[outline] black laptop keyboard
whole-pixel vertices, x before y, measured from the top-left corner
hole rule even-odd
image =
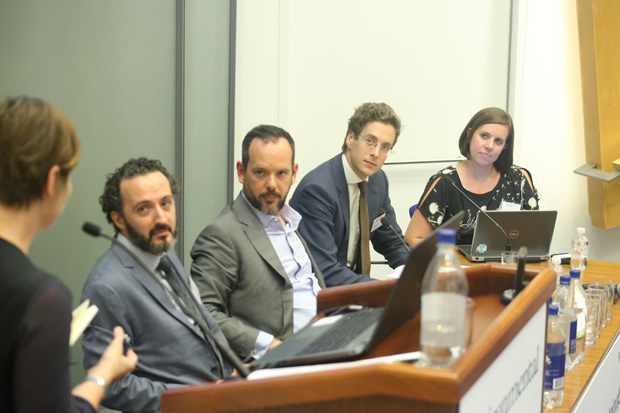
[[[372,311],[363,311],[346,314],[329,329],[319,337],[297,352],[296,356],[312,354],[344,348],[348,344],[356,338],[366,329],[378,320],[383,313],[383,308],[378,308]]]

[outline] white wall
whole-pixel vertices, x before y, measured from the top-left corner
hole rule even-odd
[[[577,226],[584,226],[591,243],[590,258],[594,259],[620,262],[620,227],[606,230],[592,227],[588,210],[587,189],[587,179],[572,172],[585,163],[585,154],[576,3],[563,0],[542,0],[521,1],[526,9],[525,40],[523,55],[523,76],[517,83],[516,91],[520,94],[522,102],[517,133],[522,140],[521,153],[516,156],[516,161],[528,167],[533,174],[536,185],[542,195],[541,204],[544,209],[558,209],[558,217],[551,252],[567,252],[570,247],[570,241]]]
[[[354,108],[367,101],[388,102],[401,117],[404,126],[394,154],[387,161],[454,159],[460,156],[457,143],[460,132],[473,113],[485,106],[507,107],[511,0],[479,0],[475,3],[450,0],[441,2],[390,0],[379,2],[368,0],[273,0],[257,2],[240,0],[238,6],[235,132],[237,160],[240,153],[240,142],[247,131],[259,123],[274,123],[288,130],[296,140],[300,179],[310,170],[339,152],[346,132],[348,118],[353,114]],[[391,185],[391,196],[399,224],[406,228],[409,220],[408,210],[418,199],[429,176],[446,164],[385,166]]]
[[[514,0],[512,51],[508,49],[511,1],[441,2],[389,0],[385,2],[341,0],[335,1],[240,0],[238,6],[236,110],[235,115],[236,159],[240,158],[240,140],[249,129],[260,123],[274,123],[287,129],[296,140],[300,167],[299,177],[338,152],[354,107],[365,101],[384,101],[391,104],[403,119],[404,129],[394,155],[387,161],[450,158],[458,156],[457,140],[461,130],[474,112],[485,106],[509,107],[516,124],[515,163],[529,168],[542,197],[541,208],[559,210],[551,253],[569,251],[571,236],[577,226],[585,226],[591,241],[591,259],[620,261],[620,251],[615,245],[620,229],[603,230],[591,227],[587,203],[586,179],[571,172],[585,162],[576,12],[576,4],[559,0],[534,1]],[[423,166],[384,166],[390,180],[392,200],[400,227],[407,228],[408,207],[417,201],[429,176],[442,165]],[[511,52],[513,72],[508,96],[508,56]]]

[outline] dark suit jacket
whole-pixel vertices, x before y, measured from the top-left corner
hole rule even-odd
[[[222,369],[222,357],[210,340],[205,340],[197,327],[193,325],[182,311],[176,308],[161,284],[155,280],[122,248],[114,244],[97,262],[91,271],[83,289],[82,300],[88,299],[99,308],[99,312],[86,332],[82,341],[85,369],[91,368],[97,362],[112,338],[112,329],[119,324],[131,339],[130,345],[138,356],[139,360],[134,372],[109,387],[103,402],[106,407],[118,410],[136,412],[159,412],[161,393],[169,386],[201,383],[220,379],[229,375],[232,370],[226,363]],[[224,342],[226,341],[219,327],[204,307],[200,307],[209,329]],[[175,270],[189,283],[189,279],[175,253],[172,249],[168,255]]]
[[[341,153],[306,174],[297,187],[289,204],[303,216],[299,229],[322,271],[327,287],[367,281],[371,279],[349,269],[346,265],[349,234],[349,200],[348,189],[341,158]],[[378,216],[380,208],[386,211],[386,216],[396,231],[401,234],[389,197],[389,182],[382,169],[368,179],[367,188],[367,197],[370,226]],[[370,239],[375,250],[384,256],[392,268],[405,264],[408,257],[408,252],[394,232],[387,228],[380,227],[370,234]],[[358,258],[357,271],[361,271],[360,259]]]
[[[251,354],[260,330],[280,339],[286,338],[293,333],[293,290],[288,276],[261,222],[240,194],[233,202],[223,209],[219,216],[203,230],[196,240],[191,252],[192,261],[191,274],[200,290],[203,303],[220,325],[233,350],[243,358]],[[322,274],[300,236],[311,261],[313,269],[321,287],[325,288]]]

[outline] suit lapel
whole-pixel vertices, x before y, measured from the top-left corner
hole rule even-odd
[[[181,275],[181,278],[190,292],[191,297],[197,305],[203,320],[211,332],[215,337],[217,326],[217,324],[208,312],[201,301],[196,299],[192,291],[189,277],[186,273],[175,251],[171,250],[167,254],[177,274]],[[193,331],[202,338],[206,339],[218,359],[221,370],[222,378],[224,374],[224,365],[222,357],[218,347],[215,343],[212,338],[207,335],[202,336],[195,331],[201,327],[197,326],[194,326],[188,321],[186,316],[184,319],[190,324]]]
[[[249,241],[262,258],[282,277],[285,282],[288,281],[288,277],[274,248],[261,222],[248,205],[240,194],[233,203],[232,207]]]
[[[310,260],[312,267],[314,273],[319,283],[319,285],[322,289],[326,288],[323,275],[315,261],[305,241],[299,232],[300,231],[295,231],[301,242]]]
[[[341,154],[340,154],[330,160],[330,164],[338,193],[338,198],[341,210],[344,217],[344,222],[345,226],[344,231],[345,235],[347,240],[350,229],[350,218],[349,213],[350,209],[349,200],[349,194],[348,187],[342,163]]]
[[[168,295],[163,284],[156,280],[137,262],[126,251],[114,244],[112,246],[113,252],[118,256],[123,266],[131,269],[130,274],[136,279],[161,307],[165,309],[168,313],[180,322],[185,325],[196,334],[201,337],[201,336],[185,314],[181,310],[176,308],[171,299]],[[179,268],[174,269],[178,271]]]

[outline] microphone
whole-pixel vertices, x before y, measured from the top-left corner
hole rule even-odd
[[[409,254],[411,251],[409,245],[407,244],[403,238],[393,227],[391,223],[385,215],[381,220],[382,227],[390,229],[397,237],[401,242]],[[379,212],[379,215],[381,215],[385,213],[385,212],[382,208]]]
[[[211,332],[202,317],[198,320],[195,320],[199,325],[201,329],[215,344],[222,355],[237,371],[241,377],[246,378],[250,372],[236,354],[232,352],[229,346],[225,344]],[[94,237],[102,237],[109,240],[116,245],[120,247],[130,255],[135,261],[139,263],[154,280],[163,287],[160,278],[156,275],[152,269],[147,266],[141,258],[114,237],[112,237],[102,232],[100,227],[90,222],[85,222],[82,227],[83,231]],[[185,303],[180,299],[176,293],[169,294],[181,309],[187,308]]]
[[[507,305],[521,292],[524,287],[524,283],[523,281],[525,268],[525,264],[528,252],[527,247],[523,246],[518,250],[518,257],[517,270],[515,276],[515,281],[514,288],[505,290],[502,295],[500,300],[502,304]]]
[[[460,189],[450,177],[446,175],[442,175],[442,179],[444,179],[450,184],[459,192],[482,213],[502,232],[506,239],[506,251],[511,251],[510,239],[504,229],[479,206],[463,191]]]
[[[94,224],[89,222],[85,222],[82,227],[83,231],[90,235],[94,237],[98,237],[102,235],[104,236],[104,238],[112,239],[112,237],[106,236],[107,235],[101,233],[101,228],[98,226]]]

